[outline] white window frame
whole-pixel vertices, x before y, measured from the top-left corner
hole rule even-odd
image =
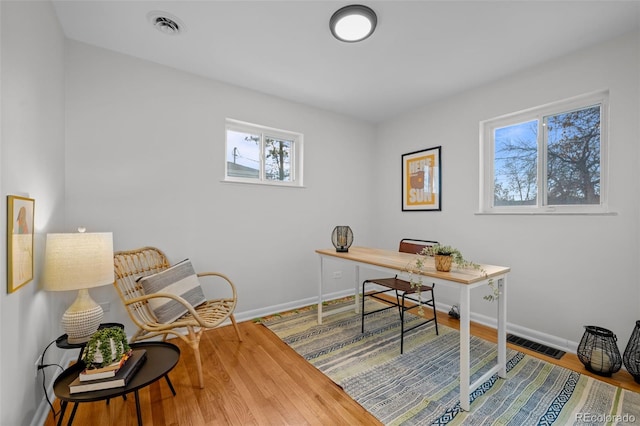
[[[224,182],[244,183],[275,186],[292,187],[303,187],[303,134],[295,132],[273,128],[265,126],[227,118],[225,129],[225,151]],[[228,175],[228,143],[227,139],[229,130],[240,132],[260,135],[260,169],[258,178],[238,177]],[[287,181],[270,180],[265,178],[265,158],[264,145],[265,137],[271,137],[277,139],[292,141],[293,145],[290,154],[290,175],[291,179]]]
[[[480,213],[493,214],[608,214],[608,136],[609,94],[607,90],[583,95],[487,120],[480,122]],[[547,205],[547,185],[546,152],[547,147],[546,132],[543,128],[544,124],[544,117],[586,108],[597,104],[601,104],[600,113],[601,126],[600,145],[600,203],[587,205]],[[493,140],[496,129],[537,119],[538,125],[538,172],[536,205],[524,206],[494,206],[494,163],[495,145]]]

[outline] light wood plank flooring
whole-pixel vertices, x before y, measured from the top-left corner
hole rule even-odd
[[[163,379],[140,391],[143,424],[156,426],[173,425],[381,425],[378,421],[348,396],[336,385],[287,346],[264,326],[250,322],[239,323],[244,342],[239,343],[231,326],[205,332],[201,344],[201,352],[205,370],[206,389],[199,389],[196,369],[191,365],[194,355],[180,339],[172,339],[182,350],[181,360],[169,375],[178,395],[173,396]],[[75,425],[109,426],[113,425],[124,426],[137,424],[133,393],[125,400],[121,398],[114,399],[107,405],[104,401],[80,404],[74,421]],[[575,355],[567,354],[559,361],[513,346],[516,349],[584,374],[588,374]],[[620,371],[611,378],[597,378],[640,393],[640,387],[626,371]],[[471,333],[484,339],[496,342],[496,330],[472,323]],[[441,312],[438,322],[458,329],[458,321]],[[44,425],[52,426],[56,423],[51,413]],[[59,402],[53,405],[59,411]]]

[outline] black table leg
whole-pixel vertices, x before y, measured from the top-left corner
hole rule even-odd
[[[142,426],[141,410],[140,407],[138,390],[136,390],[134,391],[136,407],[137,414],[138,426]]]
[[[172,392],[175,397],[176,395],[176,393],[172,384],[169,378],[168,374],[165,374],[165,378],[169,387]]]
[[[67,401],[62,401],[60,416],[58,419],[57,426],[61,426],[66,410],[68,403]]]
[[[67,424],[69,426],[71,426],[73,422],[73,420],[75,416],[78,405],[77,401],[75,404],[74,402],[74,406],[71,413],[69,420]]]

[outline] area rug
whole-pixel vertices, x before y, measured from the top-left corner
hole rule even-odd
[[[508,364],[507,380],[500,379],[495,375],[480,386],[471,397],[471,409],[468,413],[460,409],[458,388],[459,378],[459,334],[457,330],[441,325],[437,337],[433,324],[405,333],[404,354],[400,354],[399,313],[394,309],[366,316],[365,332],[361,333],[360,315],[350,311],[327,317],[318,326],[316,308],[308,309],[275,316],[260,321],[309,362],[343,388],[345,392],[386,425],[521,425],[571,424],[582,425],[627,424],[640,421],[640,394],[622,389],[510,349],[507,354]],[[471,343],[472,381],[496,364],[497,345],[472,336]],[[366,311],[373,311],[381,303],[367,300]],[[351,299],[326,308],[326,310],[354,303]],[[412,315],[409,322],[413,324],[420,319]]]

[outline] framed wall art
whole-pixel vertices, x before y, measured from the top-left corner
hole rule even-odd
[[[431,148],[402,155],[402,211],[441,211],[441,146]]]
[[[35,199],[9,195],[7,201],[7,264],[7,292],[11,293],[32,280],[34,273],[34,219]]]

